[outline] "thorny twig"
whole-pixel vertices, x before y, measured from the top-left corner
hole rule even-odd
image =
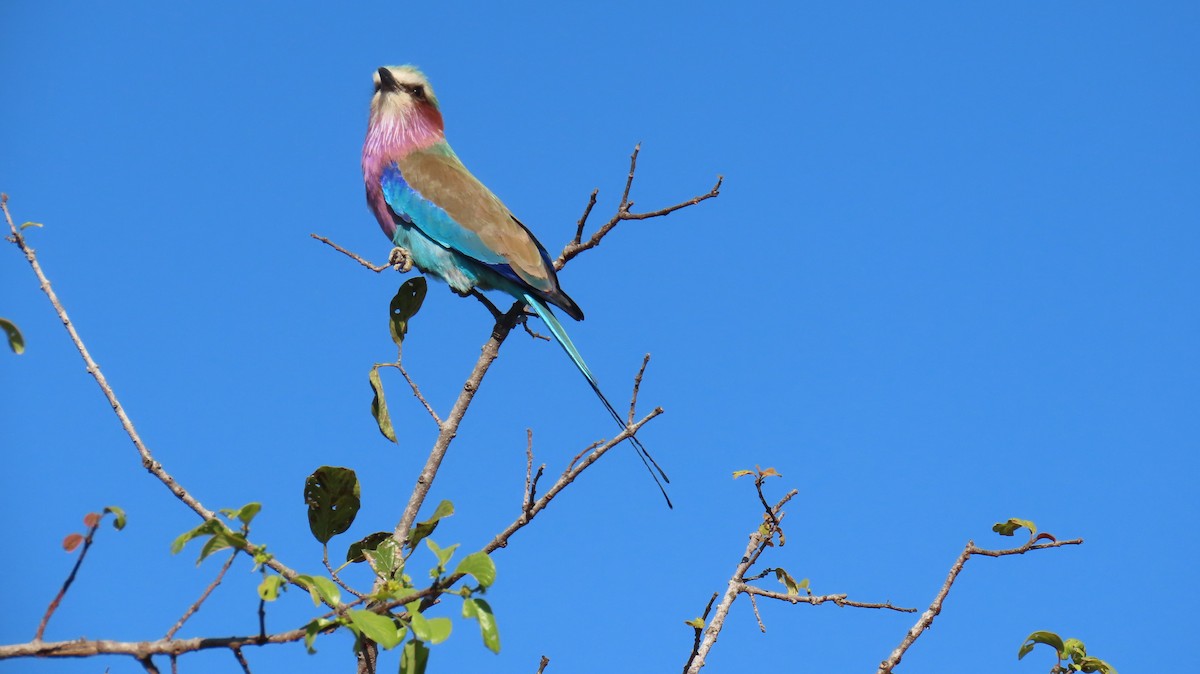
[[[928,609],[920,617],[915,625],[909,629],[899,646],[880,664],[876,674],[889,674],[901,661],[904,654],[931,625],[935,617],[941,612],[942,606],[951,588],[966,562],[973,555],[996,557],[1021,554],[1036,550],[1083,544],[1082,538],[1046,543],[1037,543],[1035,538],[1031,537],[1030,541],[1020,547],[1002,550],[989,550],[976,547],[973,541],[969,541],[952,566],[947,578]]]

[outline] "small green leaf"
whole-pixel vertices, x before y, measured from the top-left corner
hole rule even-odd
[[[438,644],[443,642],[450,637],[452,629],[452,622],[450,618],[444,617],[427,618],[427,624],[429,632],[429,642],[432,644]]]
[[[1117,670],[1105,661],[1098,658],[1088,656],[1081,658],[1078,664],[1081,671],[1086,673],[1095,672],[1099,672],[1102,674],[1117,674]]]
[[[401,674],[424,674],[427,666],[430,650],[420,641],[415,639],[406,643],[401,656],[400,671]]]
[[[316,636],[330,626],[337,624],[339,621],[322,618],[318,618],[311,621],[306,625],[305,644],[307,650],[309,654],[317,653],[313,646]]]
[[[123,530],[126,524],[126,515],[124,510],[117,506],[108,506],[104,508],[104,513],[112,513],[114,517],[113,525],[116,530]]]
[[[775,568],[775,574],[778,580],[786,586],[788,595],[799,595],[802,586],[787,572],[781,568]],[[803,580],[803,587],[807,589],[808,583],[808,579]]]
[[[347,552],[345,561],[355,563],[365,561],[364,549],[374,549],[383,541],[387,539],[391,536],[391,532],[380,531],[368,535],[356,542],[351,544]]]
[[[500,652],[500,640],[498,630],[493,612],[488,602],[480,598],[471,597],[464,600],[463,609],[463,617],[478,619],[484,644],[487,648],[495,653]],[[704,622],[700,619],[701,628]]]
[[[175,539],[171,546],[171,553],[176,554],[182,550],[186,543],[200,536],[209,536],[213,535],[219,531],[227,530],[224,524],[213,518],[212,520],[207,520],[191,530],[182,534]]]
[[[461,560],[455,569],[455,573],[462,573],[469,574],[475,578],[479,585],[486,588],[494,583],[496,576],[496,569],[494,561],[485,552],[476,552],[468,555]]]
[[[9,345],[12,351],[18,355],[23,353],[25,349],[25,342],[23,336],[15,324],[5,318],[0,318],[0,327],[6,334]]]
[[[386,649],[391,649],[401,642],[403,635],[392,618],[369,611],[356,609],[348,612],[351,627],[355,628],[365,636]]]
[[[448,500],[442,500],[438,505],[430,518],[415,525],[409,533],[407,541],[407,546],[411,549],[415,549],[416,545],[423,539],[429,536],[436,528],[440,519],[450,516],[454,514],[453,504]]]
[[[243,534],[230,532],[227,528],[214,534],[205,544],[202,549],[196,564],[199,564],[209,556],[221,550],[230,548],[245,549],[247,542]]]
[[[1061,650],[1061,658],[1071,660],[1077,664],[1087,655],[1086,647],[1080,639],[1070,638],[1063,641],[1063,646]]]
[[[27,228],[32,227],[42,228],[45,226],[41,223],[28,221],[20,225],[19,229],[23,231]]]
[[[751,470],[738,470],[733,472],[733,478],[736,479],[741,477],[751,475],[755,473]]]
[[[431,577],[436,578],[445,567],[460,544],[454,544],[445,548],[439,546],[431,539],[426,538],[425,542],[427,546],[435,555],[438,560],[438,564],[435,570],[431,571]]]
[[[393,341],[397,346],[401,346],[408,329],[408,321],[415,316],[421,307],[427,291],[427,282],[423,276],[416,276],[405,281],[400,287],[390,303],[390,330]]]
[[[286,588],[286,582],[282,576],[272,574],[265,577],[258,587],[258,593],[261,599],[265,601],[274,601],[278,598],[281,588]]]
[[[1053,647],[1061,660],[1064,647],[1063,641],[1057,634],[1047,631],[1036,631],[1029,635],[1020,649],[1018,655],[1018,659],[1021,659],[1033,649],[1036,644],[1044,644]]]
[[[1031,538],[1037,533],[1037,529],[1034,523],[1028,520],[1015,518],[1011,518],[1005,522],[996,523],[991,529],[1002,536],[1013,536],[1018,529],[1024,528],[1030,531]]]
[[[373,366],[369,375],[369,382],[373,392],[371,407],[372,414],[382,435],[393,443],[398,443],[393,426],[391,422],[382,385],[378,371],[378,366]]]
[[[417,609],[419,606],[419,601],[410,604],[407,608],[409,612],[409,621],[415,638],[421,641],[430,641],[431,633],[429,622]]]
[[[315,606],[319,606],[323,603],[335,607],[340,603],[341,597],[340,590],[336,584],[331,580],[322,576],[298,575],[294,579],[303,585],[309,592]]]
[[[353,522],[360,507],[360,486],[354,471],[343,467],[321,466],[305,480],[304,498],[308,508],[308,518],[311,532],[318,541],[325,544],[334,536],[345,532]]]
[[[261,503],[256,502],[252,502],[245,505],[237,511],[236,516],[244,525],[249,525],[254,518],[260,511],[262,507]]]
[[[404,566],[404,558],[398,553],[395,541],[389,536],[382,541],[373,549],[363,549],[364,554],[370,559],[370,564],[377,574],[386,578],[393,578]]]
[[[705,625],[704,619],[700,617],[696,618],[685,622],[685,624],[696,629],[703,629]]]

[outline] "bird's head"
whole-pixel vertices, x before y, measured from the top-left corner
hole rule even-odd
[[[419,69],[405,64],[404,66],[387,66],[379,68],[373,76],[374,92],[371,102],[371,122],[397,122],[406,126],[413,122],[420,121],[441,130],[443,123],[437,99],[425,75]]]

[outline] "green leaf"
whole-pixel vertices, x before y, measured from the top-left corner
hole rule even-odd
[[[423,276],[416,276],[405,281],[400,287],[390,303],[390,330],[393,341],[397,346],[401,346],[408,329],[408,321],[415,316],[421,307],[427,291],[427,282]]]
[[[274,601],[278,598],[281,588],[286,588],[286,582],[282,576],[272,574],[265,577],[258,587],[258,593],[261,599],[265,601]]]
[[[429,649],[421,641],[414,639],[406,644],[402,652],[401,658],[400,669],[400,674],[425,674],[429,656]]]
[[[755,472],[751,470],[738,470],[733,472],[733,480],[741,477],[751,475]]]
[[[415,638],[421,641],[429,641],[431,637],[431,631],[429,622],[417,609],[419,606],[419,600],[411,603],[406,607],[409,612],[409,621]]]
[[[356,542],[351,544],[347,552],[345,561],[355,563],[365,561],[364,549],[374,549],[382,542],[391,536],[391,532],[383,531],[379,531],[368,535]]]
[[[685,624],[696,629],[703,629],[705,625],[704,618],[698,617],[692,620],[686,621],[685,620]]]
[[[431,577],[436,578],[445,567],[460,544],[454,544],[445,548],[441,548],[431,539],[425,539],[426,546],[434,553],[438,560],[438,564],[436,568],[431,571]]]
[[[327,628],[332,625],[338,624],[339,621],[322,618],[318,618],[311,621],[306,625],[305,644],[307,650],[309,654],[317,653],[313,646],[316,636]]]
[[[236,516],[243,524],[248,526],[261,509],[262,507],[261,503],[256,502],[252,502],[245,505],[237,511]]]
[[[114,517],[113,525],[116,530],[123,530],[126,524],[126,515],[124,510],[117,506],[107,506],[103,509],[105,513],[112,513]]]
[[[323,603],[335,607],[340,603],[341,597],[340,590],[336,584],[331,580],[322,576],[298,575],[294,579],[308,590],[315,606],[319,606]]]
[[[485,552],[476,552],[468,555],[461,560],[455,569],[455,573],[462,573],[469,574],[475,578],[479,585],[486,588],[492,585],[496,578],[496,569],[494,561]]]
[[[487,648],[495,653],[500,652],[500,642],[498,630],[493,612],[490,606],[485,600],[473,597],[464,599],[463,610],[463,617],[478,619],[484,644]],[[703,627],[703,619],[698,619],[701,627]]]
[[[996,523],[991,529],[1002,536],[1013,536],[1018,529],[1024,528],[1030,531],[1031,539],[1037,532],[1036,526],[1032,521],[1016,518],[1011,518],[1005,522]]]
[[[418,542],[430,535],[436,528],[440,519],[450,516],[454,514],[453,504],[448,500],[442,500],[435,509],[434,513],[430,518],[415,525],[409,533],[407,540],[407,547],[414,550]]]
[[[1061,658],[1071,660],[1077,664],[1087,655],[1086,651],[1086,647],[1080,639],[1070,638],[1063,641],[1063,646],[1061,650]]]
[[[801,584],[796,581],[788,572],[781,568],[775,568],[775,574],[778,580],[786,586],[788,595],[800,595]],[[803,584],[804,589],[808,587],[808,579],[804,579]]]
[[[429,632],[429,642],[432,644],[438,644],[443,642],[450,637],[452,629],[452,622],[450,618],[444,617],[427,618],[427,624]]]
[[[5,318],[0,318],[0,328],[6,333],[9,345],[12,351],[17,354],[22,354],[25,349],[25,342],[23,336],[15,324]]]
[[[239,533],[233,533],[226,528],[224,531],[220,531],[215,534],[206,542],[201,551],[197,564],[201,563],[205,559],[209,556],[221,550],[230,548],[245,549],[247,542],[244,536]]]
[[[20,225],[19,229],[23,231],[27,228],[32,227],[42,228],[45,226],[41,223],[28,221]]]
[[[369,380],[373,393],[371,408],[372,414],[382,435],[393,443],[398,443],[393,426],[391,422],[382,385],[378,371],[378,366],[373,366],[369,375]]]
[[[345,532],[353,522],[360,507],[360,486],[354,471],[344,467],[321,466],[305,480],[304,498],[308,508],[308,518],[311,532],[318,541],[325,544],[335,535]]]
[[[1098,658],[1087,656],[1089,657],[1082,657],[1078,664],[1081,672],[1101,672],[1101,674],[1117,674],[1117,670],[1105,661]]]
[[[348,612],[351,627],[386,649],[390,649],[402,642],[403,634],[392,618],[369,611],[356,609]]]
[[[220,531],[227,529],[223,523],[215,519],[207,520],[191,530],[182,534],[175,539],[171,546],[171,553],[176,554],[182,550],[186,543],[200,536],[210,536]]]
[[[404,568],[404,558],[398,553],[395,541],[390,536],[382,541],[373,549],[364,549],[364,554],[370,558],[370,564],[377,574],[389,578],[394,578],[397,572]]]
[[[1064,645],[1062,640],[1057,634],[1047,631],[1036,631],[1029,635],[1020,649],[1018,655],[1018,659],[1021,659],[1033,649],[1036,644],[1044,644],[1053,647],[1061,660],[1063,656]]]

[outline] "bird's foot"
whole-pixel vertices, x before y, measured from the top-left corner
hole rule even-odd
[[[396,270],[402,273],[406,273],[412,270],[413,264],[413,260],[411,255],[406,249],[399,247],[394,247],[390,253],[388,263]]]

